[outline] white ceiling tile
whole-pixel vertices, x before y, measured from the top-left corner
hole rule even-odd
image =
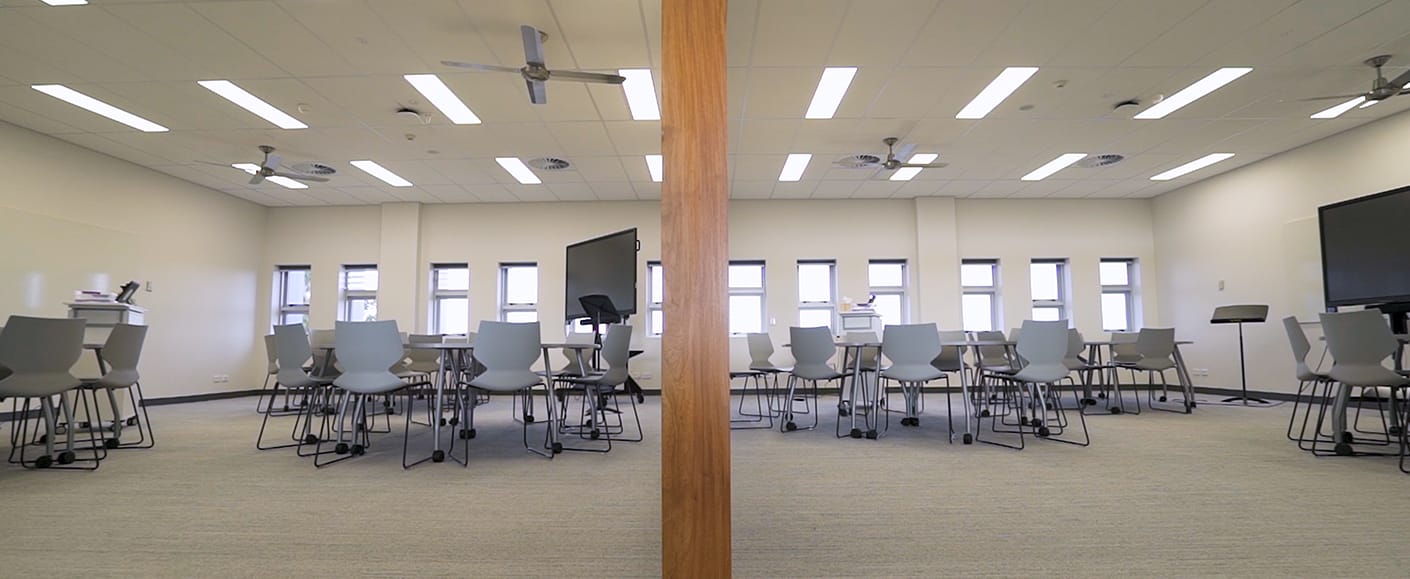
[[[605,201],[610,200],[637,200],[637,194],[631,182],[621,181],[594,181],[589,184],[597,198]]]
[[[559,183],[550,185],[549,188],[557,199],[564,201],[587,201],[598,200],[592,189],[587,183],[579,182],[577,183]]]
[[[552,0],[550,4],[574,57],[574,67],[600,71],[614,71],[619,68],[639,68],[652,66],[647,49],[647,37],[640,3],[636,0],[596,0],[588,3],[578,0]]]
[[[192,4],[192,8],[212,23],[290,75],[298,77],[311,77],[358,74],[359,70],[342,55],[321,40],[272,1],[233,1],[229,2],[207,2]],[[203,71],[203,76],[217,71]]]
[[[633,181],[632,185],[638,199],[645,200],[657,200],[661,199],[662,193],[660,183],[651,182]]]
[[[939,4],[917,36],[902,62],[906,66],[965,66],[973,64],[1029,2],[1025,0],[951,0]]]
[[[730,190],[730,194],[731,198],[745,199],[766,199],[770,197],[777,182],[773,180],[760,180],[746,181],[736,180],[731,183]]]
[[[204,78],[227,79],[272,78],[285,75],[284,71],[275,64],[195,11],[190,4],[172,2],[157,4],[128,4],[105,6],[113,15],[145,33],[170,49],[194,61],[196,67]]]
[[[834,37],[847,13],[848,0],[768,0],[760,3],[752,53],[752,64],[759,67],[776,66],[822,66],[827,62]]]
[[[613,183],[631,180],[647,180],[644,157],[588,157],[584,156],[571,159],[574,168],[586,182],[593,183],[602,182]],[[641,164],[639,174],[635,169],[630,177],[624,166],[633,165],[638,162]]]
[[[902,183],[888,180],[870,180],[861,183],[857,190],[854,192],[853,197],[858,198],[888,198],[894,195],[899,190]]]
[[[796,182],[781,182],[776,184],[773,188],[771,198],[776,199],[803,199],[810,198],[819,181],[804,180]]]
[[[508,185],[509,192],[514,196],[517,201],[524,202],[551,202],[559,200],[546,185],[516,185]]]
[[[818,182],[812,193],[812,198],[850,198],[860,185],[860,181],[829,180],[825,180]]]
[[[611,121],[604,124],[608,134],[612,141],[616,151],[620,155],[634,155],[661,154],[661,123],[657,121]]]

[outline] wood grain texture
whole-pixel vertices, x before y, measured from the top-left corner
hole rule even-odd
[[[729,577],[731,573],[731,472],[728,394],[727,281],[727,191],[726,0],[664,0],[662,4],[662,115],[664,176],[662,192],[662,257],[665,291],[664,316],[667,321],[662,341],[662,569],[664,577]]]

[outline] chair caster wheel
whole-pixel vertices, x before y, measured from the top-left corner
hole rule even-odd
[[[1040,437],[1048,437],[1051,433],[1048,427],[1045,426],[1038,429],[1037,434]]]
[[[438,422],[439,426],[446,426],[448,421],[444,418],[440,418]]]
[[[1342,442],[1335,445],[1335,454],[1338,456],[1352,456],[1354,453],[1352,446],[1348,443]]]
[[[457,417],[453,417],[449,419],[449,424],[453,426],[459,424],[459,418]]]
[[[865,435],[866,438],[870,440],[876,440],[878,437],[878,432],[875,430],[868,430]]]
[[[850,410],[843,408],[839,408],[838,413],[839,417],[847,417],[851,415]]]
[[[1392,436],[1400,436],[1401,434],[1402,428],[1398,426],[1393,426],[1388,429],[1388,433]]]
[[[42,455],[36,459],[34,463],[35,467],[41,469],[48,468],[53,465],[54,459],[49,455]]]
[[[1040,428],[1044,427],[1044,422],[1040,419],[1034,419],[1029,423],[1036,428]]]
[[[471,438],[470,434],[468,429],[460,429],[458,432],[458,438],[462,440],[467,440]]]
[[[1343,432],[1342,435],[1341,440],[1348,443],[1355,443],[1355,438],[1351,432]]]
[[[524,422],[530,424],[536,423],[535,422],[535,416],[526,414],[525,416],[524,414]]]
[[[790,432],[794,431],[798,428],[795,423],[791,421],[784,423],[784,430]]]
[[[1082,405],[1087,406],[1095,406],[1098,402],[1092,398],[1083,398],[1082,401]]]
[[[1098,396],[1099,399],[1105,399],[1108,397],[1106,393],[1099,393]]]
[[[1158,397],[1158,401],[1161,402],[1167,402],[1169,397],[1161,395],[1163,396]]]
[[[475,439],[477,436],[477,431],[475,428],[465,429],[467,439]]]
[[[599,440],[601,436],[601,432],[595,429],[590,432],[589,436],[591,440]]]
[[[558,442],[554,442],[551,447],[552,453],[555,454],[561,454],[564,449],[563,444]]]
[[[1053,410],[1053,405],[1050,403],[1046,403],[1045,405],[1045,409],[1048,410]]]
[[[849,434],[850,438],[858,439],[862,438],[863,432],[858,428],[852,428]]]
[[[442,450],[434,450],[431,457],[432,462],[439,463],[444,462],[445,458],[445,452]]]
[[[1189,404],[1190,407],[1197,407],[1197,403],[1193,401],[1192,400]]]
[[[365,454],[365,447],[360,444],[354,444],[350,449],[351,454],[355,456],[360,456]]]
[[[973,443],[973,434],[965,433],[962,439],[963,444],[969,445]]]
[[[1114,415],[1119,415],[1123,413],[1122,409],[1119,407],[1114,407],[1110,409],[1110,413]]]
[[[48,438],[47,434],[44,434],[39,436],[36,441],[37,444],[44,444],[48,442]]]
[[[287,404],[282,407],[282,411],[285,412],[289,412],[290,410],[290,408]]]
[[[349,453],[349,444],[339,442],[335,447],[335,453],[340,455]]]
[[[319,438],[317,435],[309,434],[304,437],[304,444],[316,444],[319,442]]]
[[[991,412],[987,409],[985,409],[980,412],[980,416],[983,417],[991,417]]]
[[[135,416],[127,419],[125,425],[128,426],[137,426],[138,421],[136,417]]]
[[[70,451],[64,451],[58,455],[57,462],[62,465],[66,465],[71,464],[75,461],[76,457],[74,452]]]
[[[1026,426],[1030,424],[1030,420],[1026,417],[1021,417],[1020,420],[1020,425]]]
[[[109,449],[115,449],[119,447],[119,442],[117,438],[106,438],[103,443],[104,448]]]

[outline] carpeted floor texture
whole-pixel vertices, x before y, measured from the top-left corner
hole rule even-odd
[[[1089,417],[1094,442],[1088,449],[1030,440],[1025,451],[949,443],[943,419],[930,414],[919,429],[892,423],[891,436],[878,441],[833,438],[831,418],[815,432],[737,431],[733,434],[734,571],[739,577],[984,576],[1269,576],[1405,577],[1410,571],[1410,480],[1387,458],[1311,458],[1282,437],[1288,410],[1201,406],[1193,416],[1159,413]],[[649,397],[642,409],[648,440],[639,444],[618,443],[610,454],[567,453],[550,461],[525,453],[505,400],[483,408],[467,469],[448,462],[401,470],[401,416],[390,435],[376,435],[368,455],[318,470],[291,450],[256,451],[252,444],[260,422],[248,398],[152,408],[159,446],[149,451],[118,451],[95,473],[25,471],[14,465],[0,465],[0,501],[6,530],[0,544],[0,574],[7,576],[247,577],[402,576],[496,577],[501,576],[654,576],[660,574],[659,399]],[[427,449],[430,434],[413,426],[412,448]]]

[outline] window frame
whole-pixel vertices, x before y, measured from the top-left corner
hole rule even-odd
[[[907,259],[869,259],[868,264],[868,286],[869,294],[877,296],[892,295],[898,296],[901,304],[901,320],[897,323],[904,324],[910,323],[910,310],[908,297],[909,281],[909,268]],[[899,265],[901,269],[901,286],[880,286],[875,284],[871,277],[871,265]]]
[[[338,321],[351,321],[351,306],[354,301],[371,301],[375,309],[379,290],[353,290],[348,288],[349,273],[357,271],[371,271],[378,272],[378,286],[380,290],[380,273],[376,264],[343,264],[340,271],[339,304]]]
[[[647,335],[653,337],[661,337],[664,333],[664,269],[660,261],[647,261],[646,288],[647,318],[646,323]],[[661,272],[662,288],[655,288],[653,272],[658,270]],[[661,321],[661,332],[654,332],[656,319]],[[662,299],[658,302],[653,299],[658,292]]]
[[[768,330],[768,308],[766,286],[767,288],[767,269],[766,262],[762,260],[731,260],[727,263],[727,267],[744,266],[758,266],[760,273],[760,284],[759,288],[747,287],[736,287],[729,284],[727,275],[727,308],[731,297],[738,296],[758,296],[760,304],[760,318],[759,331],[764,332]],[[742,336],[749,332],[735,332],[728,328],[730,336]]]
[[[274,307],[274,325],[286,325],[290,324],[288,317],[294,315],[301,315],[305,324],[309,317],[312,281],[310,265],[278,265],[275,270]],[[299,271],[304,273],[309,296],[301,303],[290,303],[288,298],[289,273]]]
[[[798,314],[799,326],[803,323],[803,311],[827,311],[829,315],[829,329],[835,333],[840,326],[838,318],[838,272],[836,259],[799,259],[796,263],[796,278],[799,284]],[[828,301],[803,301],[802,296],[802,281],[801,270],[804,265],[828,265]]]
[[[499,267],[498,321],[508,321],[508,315],[513,312],[534,312],[536,321],[542,321],[538,313],[539,296],[537,290],[537,281],[539,277],[538,262],[500,262]],[[529,268],[533,268],[536,281],[535,301],[531,303],[508,303],[508,273],[511,268]]]
[[[1103,331],[1134,331],[1137,327],[1137,280],[1138,262],[1136,258],[1100,258],[1099,264],[1098,284],[1102,300],[1108,294],[1120,294],[1124,296],[1126,317],[1125,322],[1127,327],[1120,329],[1108,328],[1104,307],[1102,311],[1102,321]],[[1107,263],[1122,263],[1126,266],[1127,283],[1123,285],[1109,284],[1103,284],[1100,275],[1100,265]]]
[[[428,310],[429,317],[428,324],[429,334],[441,334],[445,333],[440,326],[442,303],[447,300],[460,299],[465,300],[467,313],[469,309],[469,295],[470,275],[468,263],[458,262],[454,263],[430,263],[430,302]],[[464,269],[467,281],[465,290],[439,288],[439,277],[438,272],[448,270],[459,270]],[[469,332],[469,320],[466,319],[466,331]]]
[[[991,270],[992,285],[986,286],[963,286],[963,277],[961,273],[961,288],[962,300],[964,295],[987,295],[990,299],[990,330],[998,330],[1003,327],[1001,296],[1002,281],[1001,276],[1000,260],[995,258],[967,258],[961,260],[961,270],[966,265],[988,265]],[[963,305],[961,324],[964,328],[963,310]],[[964,331],[972,331],[966,327]]]
[[[1056,308],[1058,312],[1058,320],[1067,320],[1070,326],[1072,318],[1070,292],[1068,287],[1070,282],[1070,275],[1069,260],[1065,258],[1032,258],[1030,262],[1030,298],[1031,302],[1030,317],[1036,319],[1033,315],[1034,310],[1041,308],[1048,309]],[[1050,264],[1055,265],[1057,300],[1040,300],[1032,297],[1033,280],[1032,275],[1032,265]]]

